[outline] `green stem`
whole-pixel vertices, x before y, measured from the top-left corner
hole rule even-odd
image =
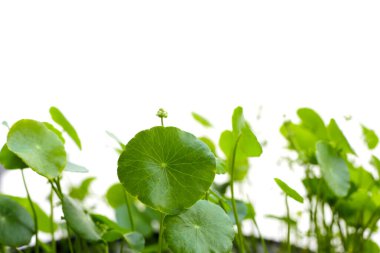
[[[338,230],[339,228],[339,234],[341,241],[342,244],[345,251],[346,252],[347,252],[347,248],[345,236],[343,232],[342,226],[340,224],[339,217],[337,220]]]
[[[34,218],[36,238],[35,251],[37,253],[39,253],[39,245],[38,230],[39,232],[38,223],[38,218],[36,212],[35,207],[30,195],[26,182],[24,174],[24,170],[22,168],[21,171],[24,187],[26,191],[28,200],[33,213],[33,218]]]
[[[104,243],[105,247],[105,253],[109,253],[109,248],[108,243]]]
[[[285,201],[287,216],[288,227],[287,230],[287,249],[288,253],[291,253],[291,249],[290,236],[291,229],[290,218],[290,214],[288,201],[288,197],[289,196],[285,195]]]
[[[123,190],[124,194],[125,201],[128,211],[129,220],[131,225],[131,229],[134,231],[135,231],[135,227],[132,213],[130,203],[130,199],[125,190],[124,191]]]
[[[54,192],[53,188],[51,188],[51,192],[49,197],[50,205],[50,229],[51,235],[52,251],[55,253],[56,253],[56,243],[55,239],[54,222],[54,195],[53,197]]]
[[[164,127],[163,117],[160,117],[161,121],[161,126]]]
[[[234,193],[234,178],[235,162],[237,149],[238,145],[241,135],[240,134],[235,143],[232,154],[231,169],[230,189],[231,193],[231,199],[233,212],[235,220],[238,230],[238,244],[239,252],[245,253],[244,240],[241,225],[239,221],[238,216],[235,198]]]
[[[59,178],[55,178],[57,179],[49,180],[49,181],[52,187],[52,188],[55,192],[59,198],[62,203],[63,200],[63,195],[64,197],[60,183],[60,179]],[[71,236],[69,227],[66,221],[66,226],[67,230],[68,238],[67,237],[70,253],[74,253],[73,246],[71,240]],[[55,182],[55,187],[54,185]]]
[[[252,218],[252,220],[258,232],[259,238],[261,242],[262,247],[264,251],[264,253],[268,253],[268,250],[266,244],[264,240],[264,238],[263,238],[258,225],[255,218]]]
[[[5,246],[0,244],[0,251],[1,253],[5,253]]]
[[[123,253],[124,245],[124,241],[119,242],[121,243],[120,248],[120,253]]]
[[[69,247],[70,253],[74,253],[73,246],[71,240],[71,236],[70,229],[66,221],[66,225],[68,237],[67,238]]]
[[[163,239],[164,225],[163,227],[164,219],[165,215],[162,213],[160,213],[160,224],[159,239],[159,253],[161,253],[163,248]]]

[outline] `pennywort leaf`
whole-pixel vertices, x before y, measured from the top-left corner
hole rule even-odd
[[[347,195],[350,185],[350,177],[348,169],[344,159],[339,156],[338,154],[330,144],[324,141],[317,142],[317,149],[316,156],[321,169],[321,173],[328,186],[337,197],[343,197]]]
[[[284,182],[280,179],[278,178],[276,178],[274,179],[276,183],[286,195],[290,197],[298,202],[303,203],[304,200],[302,196],[295,190],[289,186]]]
[[[62,127],[65,132],[69,135],[71,139],[75,142],[79,149],[83,149],[82,148],[81,142],[77,133],[75,129],[59,109],[55,107],[51,107],[49,111],[52,118],[54,122],[55,122]]]
[[[34,120],[24,119],[15,123],[11,128],[8,134],[7,141],[7,145],[10,151],[16,154],[29,167],[41,175],[50,179],[59,176],[66,165],[66,153],[62,142],[55,133],[48,129],[45,124]]]
[[[232,222],[222,208],[205,200],[200,200],[193,206],[191,208],[180,214],[175,216],[166,216],[164,223],[164,235],[170,249],[175,253],[185,252],[189,253],[210,252],[227,253],[232,251],[232,242],[235,235],[233,228]]]
[[[118,176],[120,181],[128,192],[135,197],[148,206],[161,212],[169,214],[177,214],[183,210],[190,207],[198,200],[203,197],[211,185],[215,177],[216,169],[215,156],[205,144],[193,135],[174,127],[153,127],[153,128],[139,132],[133,139],[129,141],[119,159],[118,164]]]

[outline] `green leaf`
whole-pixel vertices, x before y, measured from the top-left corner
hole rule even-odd
[[[143,235],[137,232],[131,232],[124,235],[124,238],[130,248],[135,250],[139,251],[139,252],[143,250],[145,245],[145,240],[143,236]]]
[[[283,222],[290,225],[291,226],[296,226],[297,224],[298,223],[294,220],[285,216],[268,215],[265,216],[265,217],[276,220],[282,222]]]
[[[64,171],[70,172],[85,173],[89,172],[88,169],[80,165],[75,164],[70,162],[67,162],[66,167],[65,166]]]
[[[0,244],[9,246],[13,247],[17,247],[29,244],[30,241],[34,233],[34,223],[32,218],[28,212],[21,206],[15,201],[5,196],[0,196]]]
[[[199,141],[200,140],[206,144],[210,149],[213,153],[215,156],[216,154],[216,149],[215,145],[211,139],[207,137],[203,136],[204,137],[199,137]]]
[[[130,207],[134,223],[135,228],[135,232],[136,231],[144,235],[144,236],[149,237],[152,235],[153,231],[151,224],[153,220],[147,213],[148,211],[146,210],[153,210],[151,209],[145,209],[144,211],[140,211],[136,206],[135,203],[131,203]],[[124,205],[118,206],[115,210],[117,223],[122,227],[130,231],[132,230],[132,227],[130,222],[128,209],[125,203]]]
[[[324,122],[318,113],[313,110],[309,108],[301,108],[297,110],[297,113],[302,122],[301,121],[302,126],[303,126],[308,129],[321,139],[326,139],[327,137],[327,129]]]
[[[376,242],[375,242],[371,240],[365,240],[364,245],[363,253],[379,253],[380,251],[380,249]]]
[[[227,171],[227,166],[226,161],[222,159],[217,157],[216,160],[216,173],[219,174],[225,174]]]
[[[210,252],[227,253],[232,251],[232,241],[235,235],[231,221],[221,207],[204,200],[199,200],[194,206],[182,213],[176,216],[166,216],[164,222],[164,235],[170,249],[175,253],[191,253]]]
[[[370,150],[374,149],[378,145],[379,139],[377,135],[373,130],[368,128],[363,125],[362,126],[362,131],[364,138],[364,140],[367,145],[367,146]]]
[[[23,169],[28,167],[18,156],[9,150],[6,144],[5,143],[0,152],[0,163],[4,168],[9,170],[14,169]]]
[[[73,126],[71,124],[62,113],[59,109],[55,107],[51,107],[49,111],[52,118],[54,122],[55,122],[63,128],[63,129],[70,137],[76,144],[79,148],[80,149],[82,149],[81,142],[77,133]]]
[[[376,169],[378,174],[378,178],[380,178],[380,159],[374,155],[371,156],[370,164]]]
[[[200,115],[194,112],[192,112],[192,115],[195,120],[199,123],[205,127],[210,128],[208,127],[212,127],[212,125],[207,119]]]
[[[128,192],[133,196],[137,197],[143,203],[161,212],[169,214],[177,214],[183,210],[191,206],[198,200],[203,197],[211,185],[215,176],[216,167],[215,162],[215,157],[207,146],[191,134],[174,127],[155,127],[148,130],[142,131],[129,141],[124,151],[121,155],[118,162],[118,176],[120,181]]]
[[[334,119],[331,119],[327,129],[329,138],[334,144],[334,145],[339,151],[345,153],[343,154],[347,154],[349,153],[355,155],[356,155],[355,151],[353,150],[345,136],[339,127]]]
[[[19,157],[31,168],[39,174],[50,179],[58,177],[66,165],[66,153],[63,144],[56,134],[51,131],[42,123],[33,120],[25,119],[17,122],[12,126],[8,134],[7,143],[8,148]]]
[[[297,201],[301,203],[303,203],[304,200],[302,196],[296,191],[292,188],[290,187],[284,182],[280,179],[278,178],[276,178],[274,179],[277,184],[286,195]]]
[[[113,184],[107,191],[106,194],[106,198],[109,205],[114,209],[120,206],[125,204],[125,190],[121,183],[115,183],[117,184]]]
[[[321,173],[328,186],[337,197],[343,197],[347,195],[350,185],[350,178],[348,168],[346,164],[344,159],[340,157],[334,149],[327,142],[321,141],[317,143],[317,149],[316,156],[321,169]]]
[[[316,162],[315,154],[317,141],[319,140],[317,136],[309,130],[301,126],[295,124],[291,122],[285,122],[281,128],[280,131],[289,142],[290,144],[289,148],[297,151],[300,160],[310,163],[315,164]]]
[[[242,134],[242,130],[246,125],[246,121],[243,114],[243,108],[239,106],[235,108],[232,117],[232,126],[234,139],[236,140],[238,136]]]
[[[39,230],[43,232],[50,233],[51,229],[50,216],[46,214],[46,213],[37,203],[33,202],[35,210],[37,215],[38,225]],[[24,198],[6,195],[6,197],[7,197],[15,201],[20,205],[27,210],[31,217],[33,217],[33,212],[29,202],[27,198]],[[58,226],[54,222],[53,227],[53,228],[55,232]]]
[[[354,167],[350,164],[348,164],[349,166],[350,179],[352,183],[356,185],[359,188],[361,188],[369,190],[375,185],[375,181],[371,173],[370,173],[363,168],[362,167],[356,168]]]
[[[61,131],[60,131],[51,124],[47,122],[43,122],[44,125],[50,130],[55,133],[62,142],[64,144],[65,144],[65,140],[63,136]]]
[[[247,218],[248,212],[248,207],[246,203],[240,200],[235,200],[239,223],[240,222]],[[226,202],[228,205],[228,210],[226,210],[227,214],[233,223],[234,224],[236,224],[236,222],[233,211],[232,202],[229,198]]]
[[[219,139],[219,145],[221,149],[225,155],[226,158],[230,157],[232,153],[233,146],[234,144],[233,135],[232,131],[226,130],[222,132]]]
[[[100,236],[95,225],[88,214],[81,208],[79,203],[69,197],[64,196],[62,204],[62,208],[66,221],[68,225],[75,233],[75,234],[84,239],[90,241],[97,241],[102,240]]]
[[[69,196],[72,198],[82,201],[88,196],[90,187],[92,182],[97,178],[93,177],[89,177],[82,181],[82,183],[77,187],[71,187],[69,191]]]

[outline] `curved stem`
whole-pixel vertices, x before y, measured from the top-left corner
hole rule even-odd
[[[163,227],[164,217],[165,215],[162,213],[160,213],[160,224],[159,239],[159,253],[161,253],[163,248],[163,237],[164,225]]]
[[[123,193],[124,191],[124,196],[126,204],[128,211],[129,220],[131,225],[131,229],[134,231],[135,231],[135,227],[133,217],[131,210],[130,201],[129,202],[129,197],[124,189]]]
[[[53,188],[51,188],[51,192],[49,197],[50,207],[50,229],[51,235],[52,251],[55,253],[56,251],[55,230],[54,232],[54,198],[54,192]]]
[[[24,170],[22,168],[21,171],[24,187],[26,191],[28,200],[33,213],[34,222],[35,228],[36,237],[35,252],[38,253],[39,253],[39,246],[38,229],[39,231],[38,224],[38,220],[34,204],[31,198],[26,182],[24,174]]]
[[[239,135],[237,139],[233,148],[232,154],[231,167],[231,177],[230,181],[231,199],[233,212],[235,220],[238,230],[238,244],[239,252],[245,253],[244,240],[241,225],[239,221],[238,216],[235,198],[234,193],[234,178],[235,162],[237,149],[238,145],[241,135]]]
[[[287,232],[287,249],[288,253],[291,253],[291,250],[290,235],[291,226],[290,221],[290,214],[288,202],[288,197],[289,196],[285,195],[285,200],[287,216],[287,221],[288,225]]]

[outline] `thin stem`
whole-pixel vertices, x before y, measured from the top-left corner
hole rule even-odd
[[[285,195],[285,201],[287,216],[287,221],[288,225],[287,232],[287,249],[288,253],[291,253],[291,250],[290,235],[291,226],[290,221],[290,214],[288,200],[288,195]]]
[[[105,249],[105,253],[109,253],[109,248],[108,243],[104,243]]]
[[[50,229],[51,235],[52,251],[55,253],[56,251],[56,243],[55,239],[54,222],[54,192],[53,188],[51,188],[51,192],[49,197],[50,205]]]
[[[241,225],[239,221],[238,216],[235,198],[234,193],[234,178],[235,162],[237,149],[238,145],[241,135],[240,134],[235,143],[232,154],[231,167],[231,176],[230,183],[231,199],[233,212],[235,220],[238,230],[238,244],[239,252],[240,252],[244,253],[245,251],[243,235]]]
[[[38,223],[38,219],[33,201],[32,200],[27,186],[24,174],[24,170],[22,168],[21,171],[24,187],[26,191],[28,200],[33,213],[34,222],[35,228],[36,237],[35,252],[38,253],[39,253],[39,245],[38,230],[39,232]]]
[[[160,213],[160,224],[159,239],[159,253],[161,253],[163,248],[163,234],[164,228],[163,224],[164,220],[164,214],[162,213]]]
[[[161,121],[161,126],[164,127],[163,117],[160,117]]]
[[[124,189],[123,193],[124,191],[124,197],[126,205],[128,210],[128,214],[131,227],[132,230],[135,231],[135,227],[132,213],[130,204],[129,197]]]
[[[124,241],[121,241],[120,249],[120,253],[123,253],[124,245]]]
[[[73,246],[71,240],[71,236],[70,229],[66,221],[66,225],[68,237],[67,238],[69,247],[70,253],[74,253]]]
[[[264,251],[264,253],[268,253],[268,250],[266,244],[264,240],[264,238],[263,238],[258,225],[255,218],[252,218],[253,223],[256,228],[258,232],[259,238],[261,242],[262,247]]]

